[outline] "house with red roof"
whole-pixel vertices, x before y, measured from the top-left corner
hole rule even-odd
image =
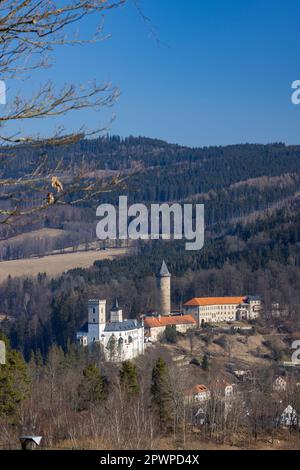
[[[157,341],[162,338],[163,335],[167,326],[173,326],[177,331],[181,333],[185,333],[189,330],[197,327],[197,323],[192,315],[175,315],[163,316],[159,315],[157,316],[148,316],[144,319],[144,323],[145,335],[147,337],[152,341]]]
[[[201,403],[206,402],[210,399],[211,395],[209,389],[203,384],[197,384],[189,390],[188,391],[186,397],[188,402],[191,403]]]

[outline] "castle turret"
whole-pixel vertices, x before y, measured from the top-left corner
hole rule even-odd
[[[112,323],[115,322],[121,322],[123,321],[123,317],[122,310],[119,306],[118,299],[116,298],[114,302],[113,306],[110,313],[110,320]]]
[[[90,343],[100,341],[101,337],[101,334],[105,327],[106,319],[106,300],[90,299],[88,302],[88,342]]]
[[[159,293],[159,314],[164,315],[170,315],[171,311],[171,275],[164,260],[163,260],[160,271],[158,272],[157,277]]]

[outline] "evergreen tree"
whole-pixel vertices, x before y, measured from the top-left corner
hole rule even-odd
[[[166,362],[160,357],[156,362],[153,369],[152,374],[152,382],[151,387],[152,401],[154,406],[157,410],[159,415],[161,425],[165,425],[169,422],[170,418],[170,388],[168,382],[168,368]]]
[[[78,388],[78,410],[80,411],[89,409],[92,406],[94,406],[102,402],[106,399],[107,395],[107,382],[106,378],[102,376],[98,368],[95,364],[89,364],[83,371],[83,378]]]
[[[209,366],[209,362],[207,354],[203,354],[205,355],[203,356],[201,365],[203,370],[208,370]]]
[[[134,396],[139,393],[139,388],[137,372],[137,368],[133,363],[129,361],[126,361],[122,363],[122,367],[120,371],[120,382],[122,390],[130,397]]]
[[[0,417],[3,416],[12,417],[16,414],[19,404],[27,397],[29,390],[29,378],[26,364],[22,356],[18,351],[12,350],[6,337],[0,332],[0,339],[4,341],[6,345],[6,364],[0,366]]]
[[[114,335],[115,334],[112,334],[109,339],[107,344],[106,349],[108,350],[109,354],[109,358],[111,361],[114,360],[116,353],[116,339]]]
[[[168,343],[172,344],[176,344],[177,340],[177,334],[176,327],[172,325],[167,325],[167,326],[165,330],[165,338]]]

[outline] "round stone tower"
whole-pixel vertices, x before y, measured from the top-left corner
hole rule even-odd
[[[164,260],[163,261],[160,270],[157,275],[157,279],[159,291],[159,314],[164,315],[171,315],[171,275]]]

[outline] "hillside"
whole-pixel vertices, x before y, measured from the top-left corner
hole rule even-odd
[[[84,152],[85,164],[93,177],[97,179],[98,171],[116,171],[122,167],[127,168],[135,162],[140,161],[144,170],[132,179],[123,193],[127,193],[132,201],[148,202],[179,201],[204,203],[206,227],[204,249],[198,252],[186,252],[182,242],[165,243],[161,242],[139,243],[130,257],[99,260],[98,252],[75,253],[82,246],[92,246],[95,240],[95,208],[99,201],[89,201],[88,206],[53,208],[44,215],[24,223],[21,227],[3,228],[1,246],[9,246],[9,251],[2,250],[1,279],[7,277],[9,266],[14,266],[13,275],[46,272],[51,276],[75,268],[52,281],[47,277],[40,276],[37,280],[11,279],[0,287],[0,311],[14,316],[19,320],[8,328],[13,345],[21,349],[28,358],[32,349],[40,349],[44,355],[53,341],[65,348],[69,340],[73,340],[77,328],[85,321],[86,313],[85,303],[88,295],[113,299],[117,292],[127,317],[134,318],[156,307],[156,292],[155,273],[164,257],[173,273],[172,300],[173,308],[179,308],[183,301],[196,295],[239,295],[243,292],[261,295],[268,316],[272,302],[280,302],[298,322],[300,314],[300,251],[300,147],[281,144],[259,145],[245,145],[192,149],[145,138],[130,138],[123,140],[117,137],[83,141],[65,148],[40,149],[23,146],[14,150],[14,158],[3,157],[2,176],[17,176],[29,171],[35,159],[46,150],[54,161],[62,156],[69,172],[78,164]],[[44,241],[40,239],[40,233],[55,233],[60,235]],[[115,202],[118,194],[109,193],[100,200]],[[56,255],[37,259],[31,258],[50,252]],[[72,249],[73,254],[57,254]],[[26,242],[19,242],[22,233]],[[34,229],[36,234],[33,238],[30,234]],[[39,295],[42,286],[44,296]]]
[[[152,139],[131,137],[124,139],[114,136],[91,140],[84,140],[68,146],[58,147],[41,147],[25,145],[4,149],[1,156],[0,179],[19,178],[29,173],[46,159],[48,173],[55,169],[60,161],[60,179],[67,180],[81,168],[85,175],[87,183],[99,184],[103,175],[109,175],[119,171],[131,171],[137,164],[140,170],[138,174],[130,178],[127,185],[114,192],[101,194],[101,202],[117,203],[119,194],[127,194],[130,202],[189,202],[205,204],[205,221],[208,228],[224,224],[225,229],[229,223],[235,224],[254,221],[258,218],[268,218],[280,208],[289,209],[298,201],[300,192],[300,146],[287,146],[283,144],[257,145],[248,144],[223,147],[195,148],[184,147]],[[99,204],[99,198],[95,198],[71,207],[67,205],[57,206],[34,217],[27,218],[20,224],[0,226],[0,240],[10,239],[10,249],[0,249],[0,259],[7,260],[36,255],[42,255],[51,250],[58,250],[84,243],[89,243],[95,241],[96,208]],[[63,230],[62,236],[45,243],[36,237],[36,245],[26,241],[21,247],[14,238],[17,234],[44,229]],[[36,198],[33,192],[32,201]],[[7,200],[0,203],[7,204]]]
[[[205,204],[206,224],[204,249],[192,252],[186,251],[184,241],[152,241],[135,243],[125,257],[126,248],[106,250],[95,239],[95,208],[99,201],[93,200],[79,206],[53,208],[42,216],[29,220],[19,227],[3,228],[0,252],[5,260],[0,262],[0,296],[1,330],[9,337],[12,347],[23,353],[36,383],[34,400],[44,429],[55,429],[56,440],[45,440],[45,446],[51,448],[84,448],[145,447],[149,445],[164,449],[185,449],[188,435],[188,448],[253,449],[299,449],[298,435],[274,425],[279,415],[290,402],[289,390],[282,401],[273,401],[273,379],[279,374],[288,377],[294,385],[295,401],[298,397],[299,367],[289,370],[283,363],[291,360],[291,346],[300,333],[300,147],[287,147],[282,144],[263,146],[248,145],[206,149],[188,149],[155,141],[132,138],[124,141],[114,139],[76,144],[72,150],[65,149],[70,172],[83,147],[89,156],[86,160],[90,178],[96,180],[101,172],[114,171],[139,159],[144,169],[123,191],[134,202],[199,202]],[[70,441],[69,422],[80,423],[92,412],[89,406],[81,408],[80,394],[87,391],[82,386],[85,369],[91,360],[99,361],[96,350],[81,348],[75,344],[76,332],[86,321],[88,298],[106,298],[108,311],[117,296],[126,318],[139,318],[142,314],[156,310],[158,294],[155,275],[163,258],[172,274],[172,308],[177,311],[185,301],[195,296],[260,295],[263,303],[263,313],[259,320],[242,324],[237,332],[229,324],[214,326],[207,324],[192,333],[177,334],[175,343],[167,343],[166,339],[148,347],[145,354],[135,359],[143,388],[134,414],[121,404],[126,402],[118,385],[119,368],[102,362],[103,392],[109,402],[101,410],[100,427],[85,434],[78,423],[78,433]],[[158,357],[166,358],[169,370],[172,398],[168,406],[175,409],[180,422],[187,423],[180,404],[188,389],[198,383],[210,386],[216,376],[232,383],[237,393],[237,400],[229,419],[218,421],[218,425],[200,427],[191,419],[187,427],[174,424],[173,436],[152,433],[151,381],[153,366]],[[126,441],[128,422],[142,411],[143,437],[134,434]],[[20,157],[12,161],[11,174],[29,170],[31,154],[27,148],[22,166]],[[285,315],[273,317],[271,305],[278,302]],[[118,193],[108,193],[101,201],[117,202]],[[122,414],[122,423],[111,418],[113,411]],[[256,411],[246,420],[245,406]],[[245,381],[235,374],[237,370],[246,372]],[[50,410],[52,418],[45,417],[45,409]],[[258,428],[257,413],[261,416]],[[112,162],[102,168],[106,160]],[[104,412],[109,409],[109,420]],[[57,401],[53,408],[53,395]]]

